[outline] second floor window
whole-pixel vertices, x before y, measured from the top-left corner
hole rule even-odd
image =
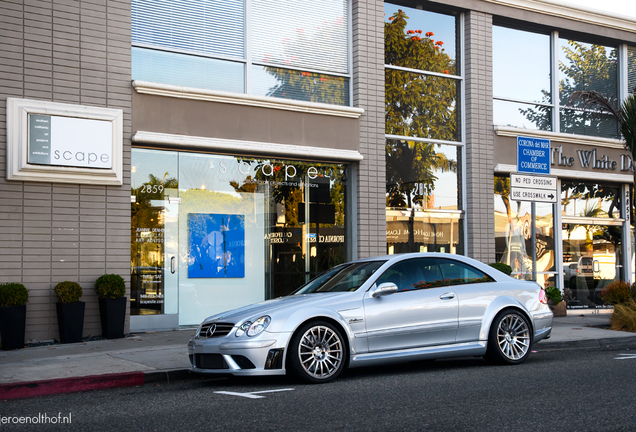
[[[349,8],[347,0],[328,0],[318,3],[295,0],[268,1],[264,0],[132,0],[132,78],[136,80],[205,89],[349,106],[350,59],[349,50]]]

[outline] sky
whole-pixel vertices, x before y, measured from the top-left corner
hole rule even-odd
[[[558,1],[558,0],[553,3],[567,3],[575,6],[578,5],[593,9],[610,12],[611,14],[624,15],[627,19],[627,17],[636,19],[636,0],[601,0],[603,1],[595,0],[564,0]]]

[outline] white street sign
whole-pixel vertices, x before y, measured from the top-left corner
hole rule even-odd
[[[529,175],[510,173],[510,199],[516,201],[542,202],[551,203],[556,203],[559,197],[557,189],[558,183],[558,177],[540,176]]]

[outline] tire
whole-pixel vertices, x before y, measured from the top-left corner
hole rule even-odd
[[[312,321],[301,326],[295,333],[291,340],[288,351],[290,370],[295,376],[306,382],[315,384],[331,382],[341,373],[345,366],[347,357],[345,341],[340,331],[333,325],[324,321]]]
[[[531,327],[527,318],[520,312],[513,309],[505,309],[498,314],[493,321],[489,333],[487,351],[485,357],[489,362],[500,364],[520,364],[529,356],[532,340]]]

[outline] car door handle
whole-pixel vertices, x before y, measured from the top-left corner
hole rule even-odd
[[[456,298],[454,293],[445,293],[441,295],[440,294],[440,299],[444,300],[448,300]]]

